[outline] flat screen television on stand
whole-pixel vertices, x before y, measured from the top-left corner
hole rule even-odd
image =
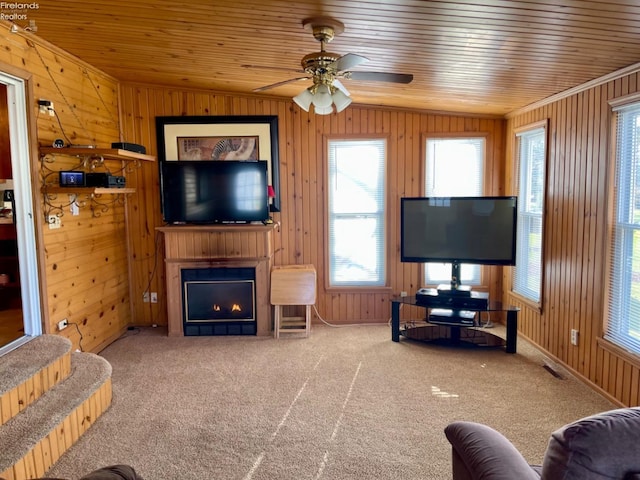
[[[184,161],[160,161],[161,204],[164,221],[173,224],[203,224],[265,222],[269,221],[267,161]]]
[[[452,263],[450,290],[468,289],[460,285],[460,264],[499,265],[515,265],[516,250],[517,196],[495,196],[491,197],[401,197],[401,262],[425,262]]]

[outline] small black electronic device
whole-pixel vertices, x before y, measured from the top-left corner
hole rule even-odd
[[[146,148],[142,145],[132,143],[124,142],[115,142],[110,145],[114,149],[120,149],[129,151],[142,154],[146,154]]]
[[[467,285],[460,285],[456,288],[452,288],[450,284],[440,284],[437,288],[438,295],[443,296],[467,297],[471,297],[471,287]]]
[[[111,187],[122,188],[126,186],[126,180],[124,176],[122,176],[110,175],[108,179],[108,186]]]
[[[428,321],[431,323],[447,325],[473,326],[475,322],[476,312],[472,311],[435,308],[430,310]]]
[[[59,185],[62,187],[85,187],[85,173],[80,171],[59,171]]]
[[[488,301],[489,295],[485,292],[481,292],[471,291],[469,296],[461,296],[439,295],[437,290],[433,288],[422,288],[416,292],[416,301],[419,305],[436,308],[461,309],[486,310],[488,307]]]
[[[112,175],[107,173],[99,172],[86,173],[86,186],[94,187],[115,188],[122,188],[126,186],[126,181],[124,176],[120,176]]]

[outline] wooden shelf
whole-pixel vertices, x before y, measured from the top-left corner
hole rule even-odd
[[[143,154],[121,149],[91,148],[63,147],[64,148],[44,147],[39,148],[41,155],[62,155],[82,157],[92,157],[94,156],[101,157],[105,160],[135,160],[152,162],[156,161],[156,157],[151,155]]]
[[[53,185],[55,186],[47,186],[43,187],[43,192],[47,194],[84,194],[89,195],[112,194],[126,194],[135,193],[135,189],[126,187],[122,188],[92,187],[62,187]]]
[[[72,157],[78,157],[84,164],[81,170],[91,170],[87,163],[96,164],[100,164],[106,161],[118,161],[124,164],[123,171],[127,166],[139,168],[142,162],[155,162],[156,158],[153,156],[120,149],[77,147],[65,147],[61,148],[47,147],[40,147],[39,151],[43,170],[50,173],[43,176],[43,184],[41,189],[45,206],[45,219],[48,220],[52,214],[61,215],[66,206],[56,195],[82,195],[87,197],[92,206],[98,206],[100,211],[107,211],[111,205],[125,201],[123,195],[135,193],[135,188],[99,187],[87,187],[75,186],[63,187],[46,181],[47,176],[56,174],[56,170],[51,169],[47,164],[51,164],[55,162],[57,156]],[[106,201],[98,198],[102,195],[111,195],[110,200]],[[100,216],[96,209],[92,208],[93,216]]]

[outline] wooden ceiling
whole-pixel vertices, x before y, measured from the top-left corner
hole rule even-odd
[[[215,0],[186,2],[173,0],[49,0],[38,3],[40,8],[26,12],[28,20],[36,23],[36,34],[122,81],[224,91],[249,93],[262,86],[301,76],[300,61],[304,55],[320,50],[320,45],[302,25],[304,18],[328,15],[344,23],[345,29],[326,49],[339,54],[356,53],[371,60],[352,70],[409,73],[415,77],[409,85],[343,79],[355,103],[501,116],[532,103],[640,61],[640,3],[636,0],[532,0],[528,1],[482,0],[426,1],[422,0],[354,1]],[[312,83],[306,79],[268,90],[260,94],[291,98]],[[27,21],[17,21],[19,27],[29,26]]]

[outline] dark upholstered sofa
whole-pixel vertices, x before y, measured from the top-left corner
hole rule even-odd
[[[113,465],[101,468],[82,476],[79,480],[143,480],[131,466],[125,465]],[[33,480],[67,480],[67,479],[48,477],[45,477],[38,479]]]
[[[445,434],[452,447],[453,480],[640,480],[640,407],[617,409],[589,416],[564,426],[552,433],[541,466],[530,465],[507,438],[489,426],[472,422],[454,422],[445,427]]]

